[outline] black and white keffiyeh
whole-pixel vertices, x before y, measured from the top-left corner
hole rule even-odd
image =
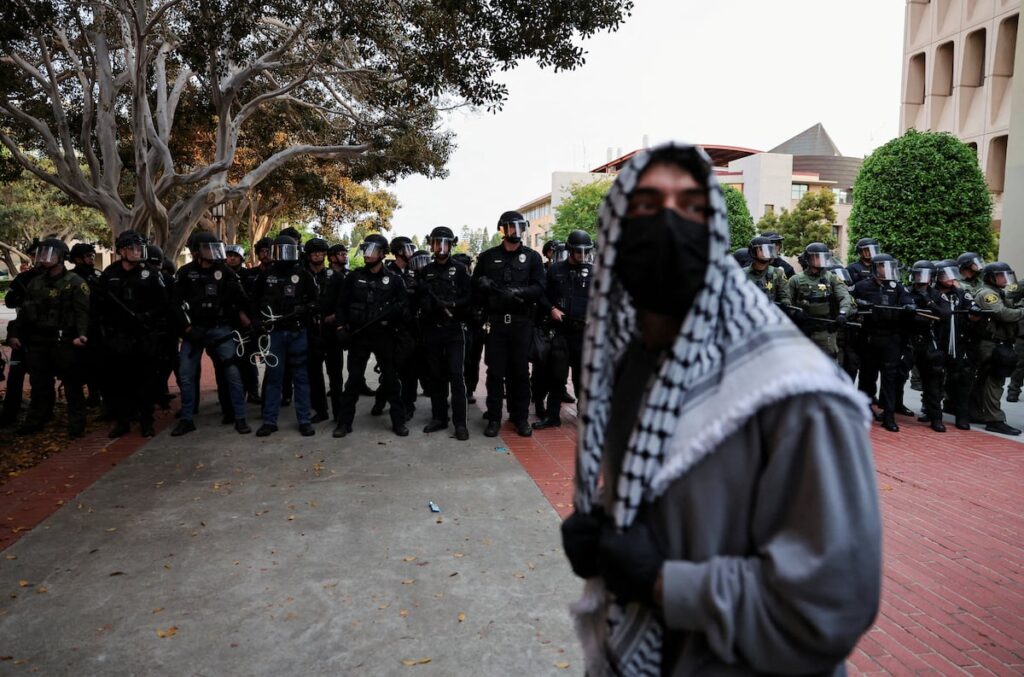
[[[704,281],[674,343],[649,384],[623,458],[617,486],[604,488],[612,494],[611,511],[618,529],[630,526],[641,504],[652,501],[763,407],[794,395],[815,392],[847,397],[861,405],[864,401],[837,366],[803,336],[761,290],[748,280],[729,252],[729,234],[724,197],[702,148],[670,143],[636,155],[618,175],[599,213],[599,258],[595,266],[585,334],[577,458],[575,508],[588,514],[598,499],[598,487],[616,365],[637,334],[635,310],[614,269],[617,244],[630,193],[652,158],[676,162],[685,168],[705,167],[708,189],[709,264]],[[612,599],[601,578],[588,580],[583,596],[572,608],[586,657],[588,675],[659,675],[662,629],[659,618],[647,607],[637,604],[623,605]]]

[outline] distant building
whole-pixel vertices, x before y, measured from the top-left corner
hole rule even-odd
[[[1001,258],[1011,258],[1002,252],[1007,247],[1014,250],[1016,261],[1024,261],[1024,183],[1008,184],[1008,156],[1012,146],[1018,155],[1016,166],[1024,165],[1024,119],[1012,104],[1021,98],[1021,78],[1014,79],[1014,72],[1022,63],[1018,35],[1021,0],[907,0],[904,44],[900,128],[949,132],[970,145],[976,152],[994,201],[993,227],[998,232],[1003,230],[1000,244]],[[1013,209],[1012,217],[1006,210],[1009,204]]]

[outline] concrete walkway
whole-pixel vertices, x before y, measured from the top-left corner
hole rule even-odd
[[[319,424],[316,438],[299,437],[289,408],[282,411],[282,431],[266,439],[237,435],[205,406],[198,432],[174,439],[165,431],[5,551],[0,559],[0,674],[18,674],[36,669],[43,674],[268,675],[408,674],[471,675],[580,673],[580,656],[566,608],[580,588],[560,550],[557,514],[513,456],[495,449],[504,443],[483,437],[480,419],[471,416],[471,441],[459,443],[444,433],[421,435],[425,412],[411,422],[412,436],[400,439],[386,430],[387,418],[370,418],[365,398],[352,435],[340,441],[330,437],[331,424]],[[430,500],[444,512],[431,513]]]

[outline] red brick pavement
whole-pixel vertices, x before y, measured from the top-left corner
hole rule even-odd
[[[931,432],[927,426],[905,419],[898,434],[887,433],[876,426],[871,430],[882,509],[884,533],[884,569],[883,594],[879,617],[847,662],[850,674],[971,674],[1024,675],[1024,499],[1020,490],[1024,472],[1024,444],[976,431]],[[563,406],[563,427],[535,432],[532,438],[521,438],[507,425],[502,434],[504,442],[562,517],[571,512],[576,435],[574,406]]]

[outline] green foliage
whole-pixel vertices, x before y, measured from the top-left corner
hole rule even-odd
[[[859,238],[872,237],[878,240],[883,251],[906,263],[921,259],[931,260],[955,257],[965,251],[974,251],[987,258],[995,252],[995,241],[991,226],[992,201],[975,153],[970,147],[950,134],[910,130],[877,149],[865,160],[854,185],[854,198],[849,231],[852,258],[857,258],[852,246]]]
[[[806,192],[792,211],[783,209],[781,214],[770,219],[766,216],[759,221],[758,226],[760,232],[771,230],[778,232],[784,239],[782,252],[787,255],[796,255],[802,252],[807,245],[814,242],[821,242],[833,250],[837,244],[832,227],[836,219],[835,204],[835,195],[827,189]]]
[[[555,222],[552,227],[548,239],[556,239],[564,242],[571,231],[576,230],[584,230],[596,241],[597,236],[598,214],[602,203],[613,182],[613,178],[608,178],[589,183],[577,183],[570,188],[568,198],[555,209]]]
[[[742,192],[730,185],[722,185],[727,211],[730,234],[730,240],[732,248],[748,245],[751,239],[755,236],[754,224]]]
[[[464,225],[459,236],[460,243],[457,248],[475,258],[483,251],[499,244],[501,240],[500,234],[494,229],[490,229],[482,227],[474,228]]]

